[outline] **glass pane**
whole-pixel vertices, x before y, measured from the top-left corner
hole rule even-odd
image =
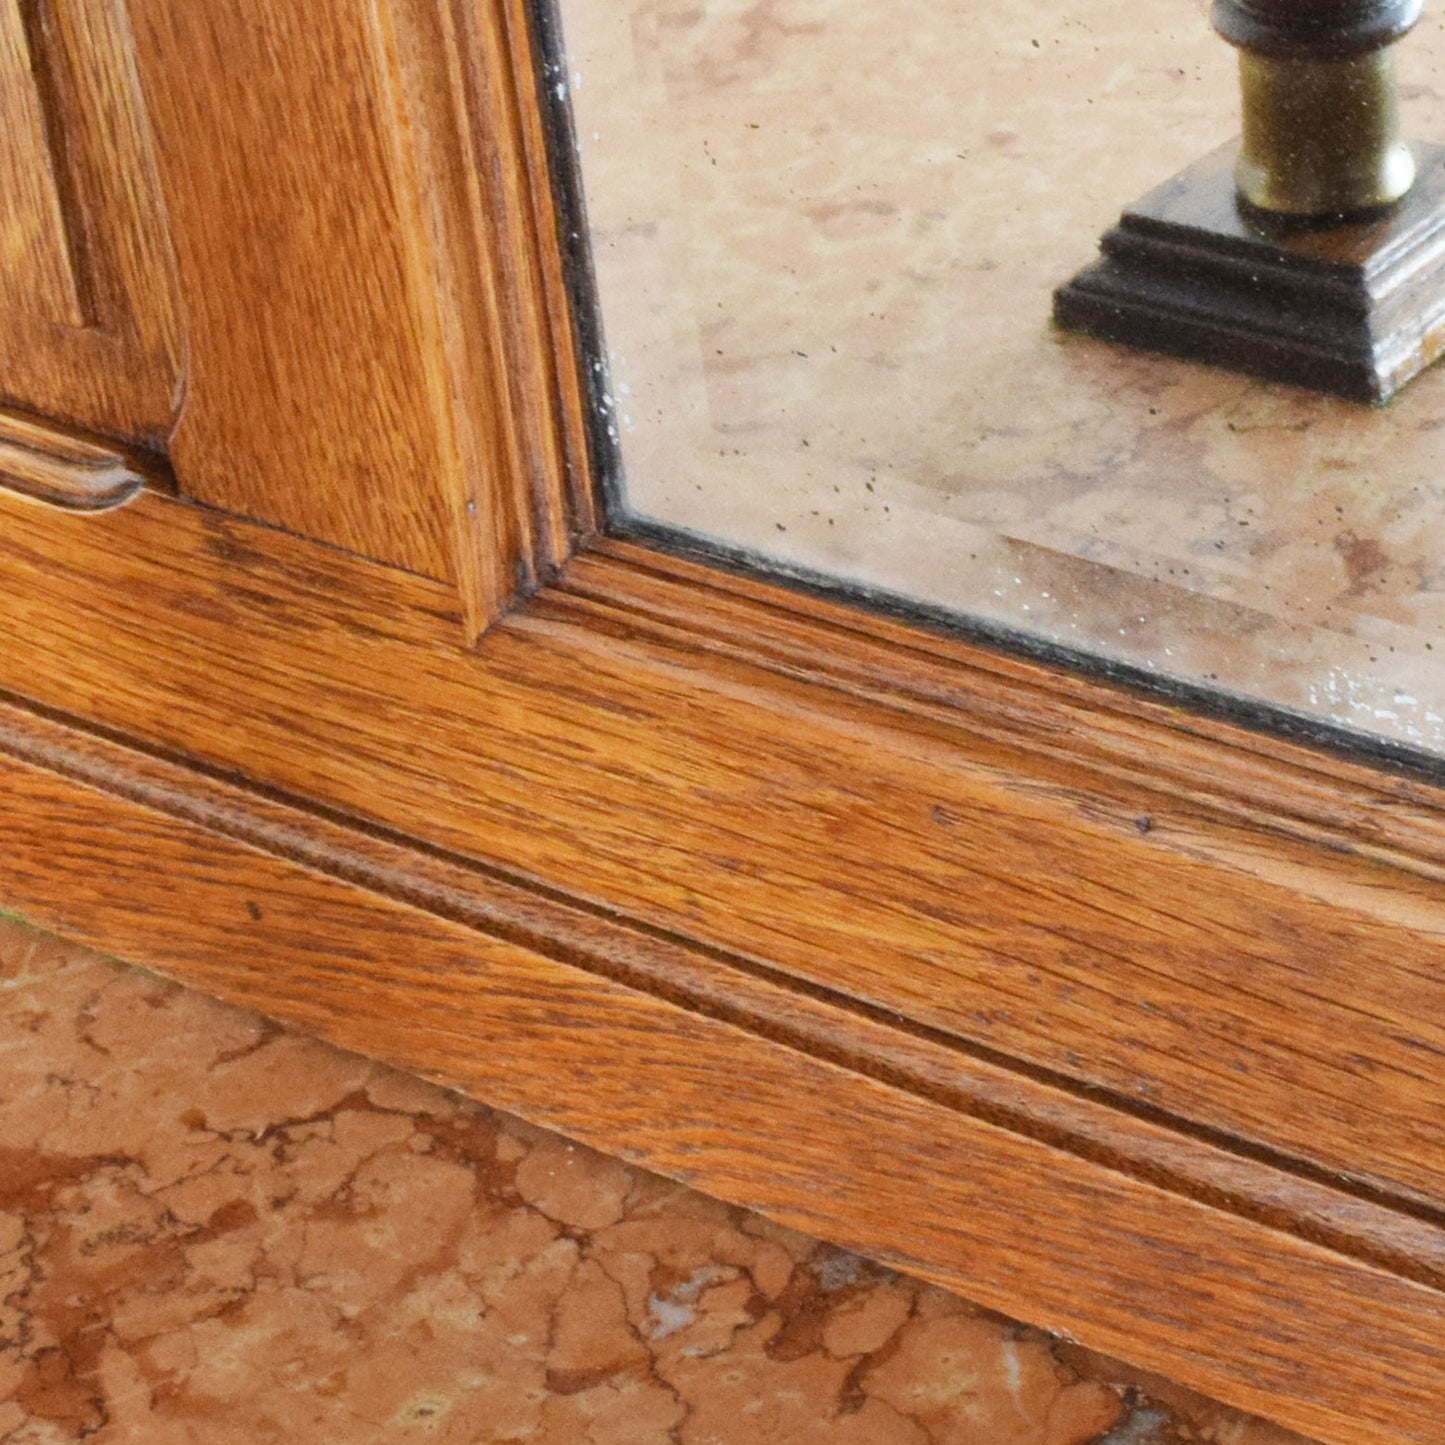
[[[570,91],[600,305],[602,408],[616,447],[621,512],[739,549],[771,567],[883,592],[1032,639],[1432,751],[1445,751],[1445,369],[1426,375],[1383,411],[1059,333],[1049,324],[1051,290],[1083,265],[1121,209],[1238,131],[1235,54],[1211,32],[1200,0],[938,5],[924,0],[561,0]],[[1400,49],[1409,132],[1445,138],[1445,106],[1434,82],[1445,39],[1434,15]]]

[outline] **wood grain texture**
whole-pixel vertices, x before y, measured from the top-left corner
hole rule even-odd
[[[64,422],[158,449],[171,427],[180,372],[180,341],[165,220],[157,189],[150,133],[139,88],[124,0],[8,1],[3,9],[3,138],[6,235],[18,224],[27,259],[8,263],[0,289],[0,399]]]
[[[87,320],[64,212],[39,72],[39,58],[32,51],[20,0],[5,0],[0,6],[0,194],[6,198],[0,217],[0,308],[35,312],[59,325],[80,326]]]
[[[496,40],[472,48],[470,55],[495,57],[478,70],[483,84],[504,56],[509,60],[510,90],[517,102],[516,134],[525,167],[537,266],[523,300],[526,314],[546,318],[546,351],[555,370],[556,402],[551,415],[566,459],[566,493],[548,502],[557,561],[571,555],[573,538],[592,535],[600,527],[600,507],[592,474],[582,370],[585,359],[580,354],[563,251],[562,223],[557,209],[562,180],[554,172],[544,92],[550,81],[535,28],[535,11],[528,0],[500,0],[485,13],[494,20]],[[570,535],[559,533],[560,519],[570,520]],[[565,145],[564,139],[551,134],[552,145]],[[466,13],[483,13],[470,6]]]
[[[723,571],[621,539],[596,538],[540,604],[560,615],[582,615],[598,626],[607,615],[654,638],[766,667],[780,674],[866,698],[870,703],[946,720],[967,732],[974,748],[1021,748],[1053,777],[1080,766],[1128,788],[1147,780],[1151,791],[1268,840],[1278,835],[1369,858],[1422,877],[1445,881],[1445,814],[1439,789],[1371,764],[1304,747],[1272,733],[1252,730],[930,630],[779,587],[771,581]]]
[[[470,1091],[537,1121],[906,1268],[1114,1351],[1336,1444],[1445,1440],[1437,1403],[1445,1360],[1445,1294],[1381,1267],[1179,1193],[962,1107],[977,1077],[973,1062],[940,1045],[919,1044],[880,1078],[874,1024],[755,977],[733,974],[711,1009],[689,992],[689,978],[725,973],[714,960],[440,857],[429,856],[0,706],[0,823],[10,844],[3,896],[40,921],[361,1051]],[[1398,1239],[1438,1250],[1441,1230],[1395,1215]],[[1279,1179],[1282,1200],[1308,1186]],[[566,959],[568,947],[606,972]],[[917,1068],[931,1050],[933,1079]],[[831,1028],[835,1057],[820,1045]]]
[[[1133,731],[1144,762],[1133,773],[1031,749],[1008,729],[982,733],[971,707],[916,702],[887,678],[900,659],[840,610],[832,632],[815,616],[814,676],[800,676],[709,641],[708,608],[750,609],[738,595],[699,596],[691,633],[681,589],[671,637],[624,601],[634,581],[645,599],[656,581],[603,558],[588,559],[593,594],[609,576],[607,600],[557,590],[492,631],[477,657],[458,651],[446,594],[281,537],[148,496],[108,520],[104,538],[62,518],[0,504],[9,546],[0,561],[0,620],[26,644],[0,662],[0,682],[10,690],[544,883],[891,1015],[1052,1083],[1258,1151],[1322,1183],[1346,1174],[1357,1191],[1439,1213],[1445,1198],[1439,1058],[1445,1026],[1445,904],[1436,881],[1352,847],[1343,825],[1327,840],[1269,802],[1289,797],[1300,775],[1324,792],[1332,775],[1364,785],[1369,772],[1222,728],[1211,752],[1217,778],[1237,768],[1256,800],[1252,816],[1171,783],[1167,754],[1206,756],[1194,722],[1093,688],[1050,720],[1042,669],[1033,696],[977,669],[900,654],[935,689],[1013,701],[1059,749],[1071,734],[1087,756],[1088,732]],[[1406,805],[1430,832],[1439,800],[1429,788],[1387,779],[1371,806],[1401,829]],[[787,641],[787,596],[751,608],[753,628]],[[875,697],[846,677],[876,651]],[[111,626],[91,642],[75,620],[100,607]]]
[[[571,555],[576,537],[593,531],[596,521],[586,450],[579,371],[563,283],[552,178],[535,93],[540,74],[526,6],[514,0],[452,0],[442,19],[460,130],[469,143],[463,162],[474,210],[473,231],[481,240],[489,293],[485,310],[495,332],[494,344],[508,396],[505,466],[518,485],[515,501],[527,545],[523,557],[526,589],[552,574]]]
[[[157,131],[189,325],[187,395],[170,451],[183,490],[194,498],[457,586],[472,636],[565,556],[573,525],[564,502],[567,464],[553,419],[558,385],[543,308],[535,303],[538,233],[525,207],[530,185],[504,54],[485,53],[485,86],[466,57],[488,39],[489,6],[329,0],[302,9],[273,0],[226,8],[139,0],[133,6],[143,87]]]

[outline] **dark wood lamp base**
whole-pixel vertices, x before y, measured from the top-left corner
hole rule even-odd
[[[1234,174],[1236,148],[1232,145],[1202,159],[1129,209],[1101,242],[1102,258],[1055,293],[1054,316],[1060,326],[1124,344],[1217,365],[1363,402],[1382,404],[1445,351],[1445,147],[1417,146],[1418,180],[1407,196],[1388,212],[1329,223],[1280,220],[1238,202]]]

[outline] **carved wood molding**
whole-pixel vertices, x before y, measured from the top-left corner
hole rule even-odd
[[[121,452],[38,424],[31,420],[0,411],[0,486],[62,508],[82,512],[109,510],[132,499],[145,484],[145,477]]]
[[[999,652],[914,622],[899,620],[685,558],[637,542],[603,536],[592,540],[536,605],[540,613],[749,663],[919,718],[945,723],[1008,759],[1022,748],[1051,776],[1077,778],[1081,768],[1149,808],[1193,814],[1257,834],[1261,848],[1274,850],[1283,839],[1305,846],[1316,860],[1325,852],[1371,860],[1433,882],[1445,881],[1445,791],[1422,771],[1302,744],[1266,728],[1255,729],[1026,658]],[[1138,827],[1144,811],[1118,813],[1119,823]]]

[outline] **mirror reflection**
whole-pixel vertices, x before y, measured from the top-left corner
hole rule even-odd
[[[1432,751],[1445,753],[1445,368],[1429,372],[1382,410],[1061,332],[1050,324],[1051,291],[1087,263],[1119,211],[1239,131],[1237,59],[1193,0],[945,6],[910,0],[561,0],[567,72],[553,77],[573,107],[603,335],[599,367],[623,513],[741,551],[768,566],[908,599],[1002,632]],[[1413,139],[1445,139],[1438,75],[1445,48],[1440,15],[1430,12],[1398,50],[1405,129]]]

